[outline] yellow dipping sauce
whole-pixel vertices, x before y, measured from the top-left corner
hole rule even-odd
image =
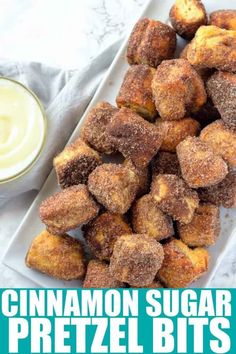
[[[0,183],[8,181],[20,175],[30,167],[35,161],[39,155],[44,142],[46,126],[45,114],[39,102],[34,94],[19,83],[10,79],[0,77]]]

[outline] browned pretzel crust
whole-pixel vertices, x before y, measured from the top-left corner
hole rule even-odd
[[[150,67],[147,65],[134,65],[129,68],[125,76],[116,100],[118,107],[126,107],[131,109],[136,112],[144,118],[152,122],[157,114],[157,113],[152,93],[151,85],[155,71],[155,69]]]
[[[203,4],[200,0],[176,0],[170,11],[170,17],[171,23],[173,27],[179,35],[186,39],[190,39],[194,37],[195,33],[200,26],[207,24],[207,16],[205,8]]]
[[[197,112],[206,101],[206,94],[203,81],[186,59],[174,59],[167,61],[163,61],[157,68],[152,84],[153,94],[157,110],[163,120],[175,120],[182,119],[191,112]]]
[[[173,58],[176,47],[176,35],[174,30],[169,26],[159,21],[155,21],[147,18],[143,18],[138,21],[134,27],[129,39],[127,51],[127,59],[130,65],[137,64],[146,64],[153,67],[157,67],[163,59],[169,59]]]
[[[86,266],[85,268],[84,252],[81,243],[77,240],[65,234],[60,236],[53,234],[51,234],[47,231],[43,231],[36,237],[35,237],[27,253],[25,262],[28,267],[35,269],[50,276],[63,280],[67,280],[80,279],[84,277]]]

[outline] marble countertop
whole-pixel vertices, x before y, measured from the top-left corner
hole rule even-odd
[[[29,61],[39,61],[49,65],[69,69],[75,69],[85,64],[98,53],[114,41],[124,36],[139,13],[146,0],[88,0],[84,1],[72,0],[2,0],[0,18],[0,38],[1,48],[0,59],[5,59]],[[30,192],[10,201],[0,208],[0,258],[7,245],[36,195],[36,192]],[[236,287],[236,237],[219,268],[215,277],[212,282],[212,287]],[[35,284],[0,263],[0,287],[34,287]]]

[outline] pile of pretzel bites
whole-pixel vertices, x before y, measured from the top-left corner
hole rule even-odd
[[[170,19],[172,27],[157,20],[145,18],[138,20],[129,39],[127,51],[128,69],[116,99],[116,107],[107,102],[100,102],[90,110],[82,127],[80,137],[54,158],[54,166],[61,191],[43,201],[39,211],[40,217],[46,228],[33,240],[26,257],[26,265],[61,280],[84,279],[83,288],[138,287],[185,287],[200,277],[207,271],[210,258],[207,247],[215,244],[220,231],[220,206],[227,208],[236,208],[236,91],[236,10],[221,10],[207,15],[203,4],[198,0],[176,0],[170,11]],[[90,250],[90,255],[85,255],[83,243],[65,233],[82,226],[85,241]],[[174,59],[177,34],[189,40],[179,57]],[[120,155],[120,163],[104,163],[105,155]]]

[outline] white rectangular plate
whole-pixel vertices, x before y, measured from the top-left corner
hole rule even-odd
[[[54,171],[52,171],[40,192],[33,203],[13,238],[7,250],[3,259],[4,264],[17,271],[41,286],[46,287],[81,287],[81,281],[64,282],[49,277],[26,267],[24,262],[26,254],[32,240],[44,227],[38,216],[38,209],[41,201],[58,190],[57,183]],[[99,101],[105,100],[115,104],[115,99],[118,92],[128,65],[125,58],[125,54],[127,43],[127,39],[119,51],[114,60],[104,79],[70,139],[70,142],[76,139],[79,135],[81,125],[88,111]],[[215,246],[210,247],[211,260],[209,270],[207,274],[193,284],[192,287],[208,287],[213,276],[225,253],[226,249],[236,232],[236,209],[227,210],[221,209],[221,221],[222,227],[220,236]],[[169,10],[173,3],[173,0],[153,0],[148,2],[141,17],[147,17],[159,20],[168,24],[168,18]],[[231,0],[226,0],[222,3],[214,0],[203,0],[206,6],[208,13],[221,8],[236,8],[236,2]],[[70,234],[82,240],[82,232],[78,229]],[[185,41],[178,39],[178,44],[179,50],[183,45]]]

